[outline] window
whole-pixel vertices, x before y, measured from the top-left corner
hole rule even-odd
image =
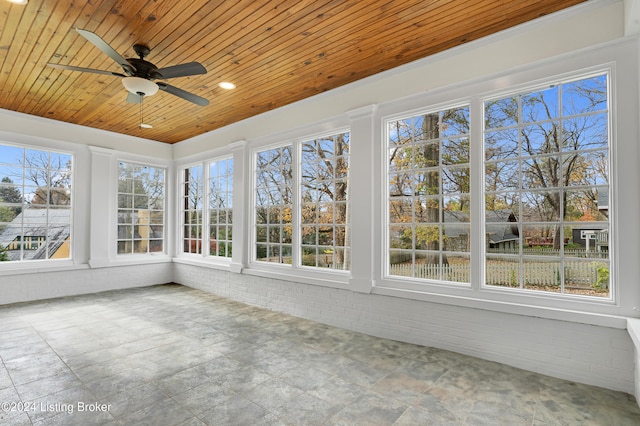
[[[293,148],[291,144],[281,147],[266,150],[257,153],[256,162],[256,182],[255,211],[256,257],[257,261],[292,264],[292,224],[293,214],[292,210],[293,202],[293,169],[292,158]]]
[[[117,255],[159,253],[164,252],[164,221],[165,183],[166,169],[138,164],[119,162],[118,203]]]
[[[348,180],[350,132],[341,132],[325,136],[256,152],[255,231],[255,260],[262,262],[270,262],[310,268],[340,270],[350,270]]]
[[[182,191],[181,205],[183,253],[228,259],[232,257],[233,191],[233,158],[223,158],[184,168],[180,174],[180,184]]]
[[[388,158],[388,275],[443,281],[470,283],[470,213],[469,178],[470,174],[469,133],[469,106],[463,106],[387,121]]]
[[[302,252],[301,262],[303,266],[349,270],[350,262],[348,221],[349,217],[348,189],[349,133],[343,133],[302,143],[301,172],[301,230]]]
[[[484,103],[485,237],[486,241],[485,284],[496,289],[507,287],[564,294],[609,297],[609,229],[609,122],[607,73],[577,80],[561,82],[534,90],[489,100]]]
[[[209,163],[209,228],[210,242],[209,255],[223,257],[232,257],[232,207],[233,173],[233,159],[224,159]]]
[[[183,252],[187,253],[202,254],[203,218],[204,189],[203,180],[203,166],[199,165],[183,169],[181,186],[183,189],[182,198],[183,236]]]
[[[23,261],[53,259],[69,259],[71,255],[70,245],[71,237],[72,159],[71,154],[6,145],[0,145],[0,261]]]

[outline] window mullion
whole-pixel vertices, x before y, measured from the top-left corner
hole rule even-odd
[[[209,218],[210,210],[210,171],[209,162],[203,162],[202,166],[203,170],[203,174],[202,183],[203,187],[202,192],[202,232],[201,237],[202,251],[201,256],[205,258],[210,255],[210,216]]]
[[[292,239],[292,246],[291,251],[293,268],[298,268],[302,265],[301,244],[301,206],[302,162],[302,154],[301,156],[302,144],[299,140],[292,143],[292,181],[292,221],[291,225]]]
[[[486,243],[485,220],[484,213],[485,209],[484,182],[484,138],[483,125],[484,119],[483,104],[480,98],[473,98],[470,103],[470,125],[469,129],[470,171],[470,230],[470,285],[473,290],[478,290],[484,286],[485,280],[484,260]]]

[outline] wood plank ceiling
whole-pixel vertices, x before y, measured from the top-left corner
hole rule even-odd
[[[174,143],[439,52],[577,4],[585,0],[370,0],[366,1],[314,0],[249,1],[163,0],[134,1],[116,0],[30,0],[25,7],[0,0],[0,108],[169,143]],[[119,77],[57,69],[46,66],[48,62],[122,73],[122,68],[76,32],[75,27],[95,32],[125,58],[137,57],[131,46],[137,43],[147,44],[153,50],[146,59],[160,68],[193,61],[203,63],[208,74],[170,79],[168,83],[210,100],[209,105],[202,107],[162,91],[144,99],[144,121],[153,125],[152,129],[139,129],[139,105],[126,102],[127,94]],[[220,81],[231,81],[237,85],[236,90],[226,91],[218,87]]]

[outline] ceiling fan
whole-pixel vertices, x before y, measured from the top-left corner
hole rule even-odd
[[[154,80],[164,80],[172,78],[203,74],[207,73],[205,67],[197,62],[193,62],[161,68],[157,68],[154,64],[143,59],[150,53],[150,47],[140,44],[134,44],[133,49],[140,58],[125,58],[116,52],[112,47],[96,34],[90,31],[82,29],[75,29],[78,33],[120,65],[124,73],[50,63],[46,64],[54,68],[122,77],[123,86],[128,90],[127,102],[134,103],[142,103],[144,97],[153,95],[161,90],[201,106],[209,105],[209,100],[163,82],[157,82]]]

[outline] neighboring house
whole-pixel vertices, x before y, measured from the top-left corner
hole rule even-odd
[[[491,210],[486,212],[486,240],[487,248],[503,250],[508,249],[517,249],[519,242],[519,231],[516,216],[511,210],[503,209],[501,210]]]
[[[70,214],[70,209],[66,208],[55,209],[39,208],[24,208],[0,233],[0,245],[6,248],[10,261],[21,260],[21,250],[22,254],[22,260],[32,260],[62,258],[69,258]]]
[[[511,210],[486,211],[486,243],[488,248],[504,250],[517,248],[519,241],[519,233],[515,215]],[[468,251],[469,237],[469,216],[466,212],[445,210],[444,214],[445,228],[445,233],[447,237],[447,246],[449,250],[453,250]]]
[[[608,236],[608,230],[594,228],[582,227],[582,228],[573,228],[572,239],[573,243],[578,244],[588,250],[594,250],[598,252],[608,252],[609,245]]]
[[[609,252],[609,232],[607,229],[584,227],[578,227],[573,229],[572,236],[573,243],[578,244],[585,248],[587,251],[594,250],[598,252]],[[607,215],[609,211],[609,201],[608,192],[602,191],[597,191],[597,199],[598,211]]]

